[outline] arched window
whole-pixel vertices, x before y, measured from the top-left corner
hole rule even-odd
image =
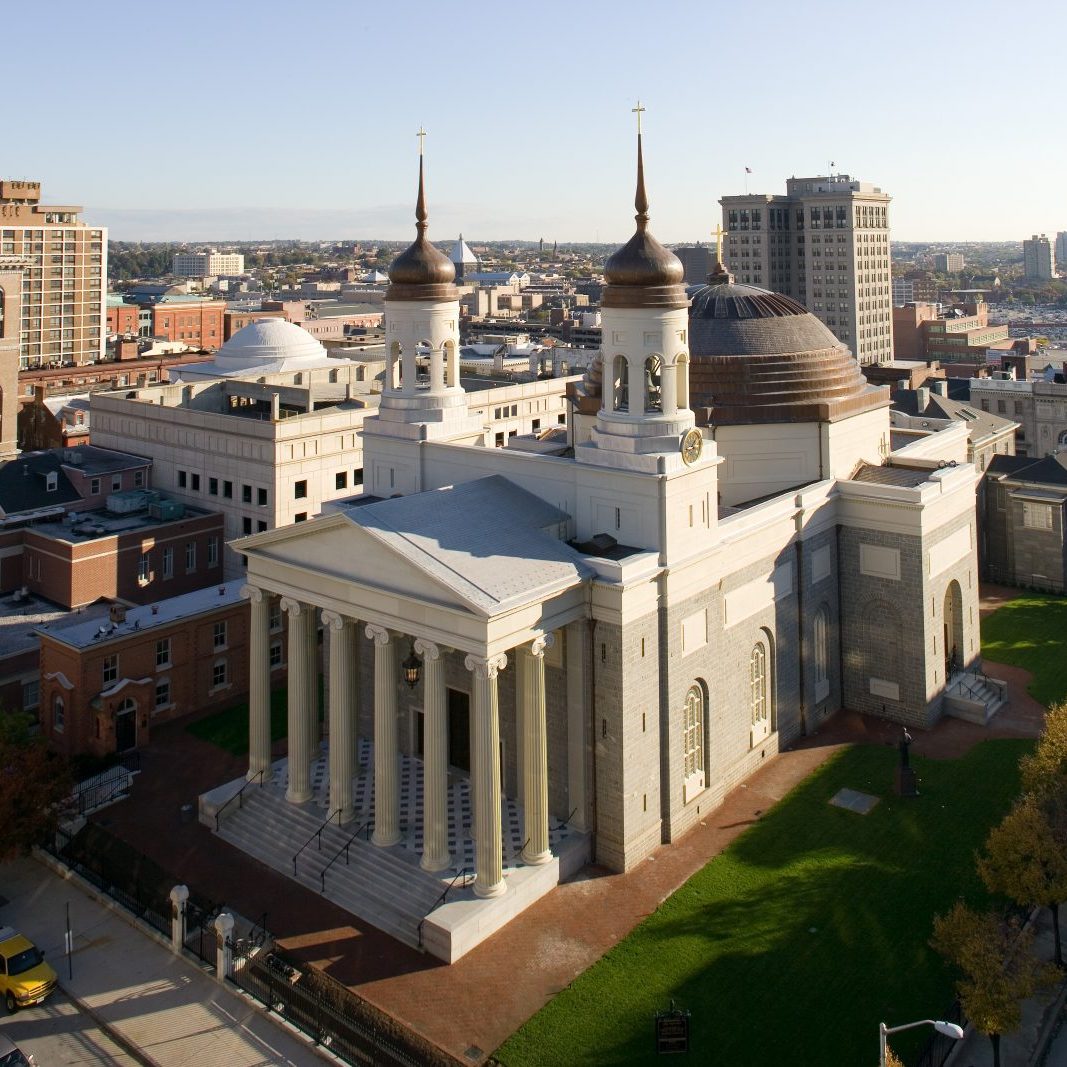
[[[663,411],[661,380],[662,362],[658,356],[653,355],[647,358],[644,365],[645,383],[645,410],[649,412]]]
[[[53,719],[53,728],[55,732],[60,733],[64,732],[65,720],[65,704],[63,698],[60,694],[54,694],[52,705]]]
[[[768,676],[767,649],[761,640],[754,646],[750,658],[750,698],[751,720],[751,742],[754,747],[771,733]]]
[[[621,355],[616,355],[612,362],[612,407],[614,411],[627,412],[629,408],[629,395],[628,366],[626,358]]]
[[[687,354],[683,353],[676,357],[675,363],[676,371],[675,381],[676,387],[676,401],[678,410],[687,410],[689,406],[689,358]]]
[[[1060,446],[1067,447],[1067,431],[1064,431],[1059,435],[1058,442]],[[0,331],[0,335],[2,335],[2,331]]]
[[[399,342],[393,342],[389,348],[386,373],[385,387],[389,390],[397,389],[402,379],[402,348]]]
[[[704,790],[706,784],[705,761],[705,727],[707,702],[703,685],[698,682],[691,686],[687,692],[682,715],[683,764],[684,790],[683,802],[687,802]]]
[[[446,340],[443,347],[444,359],[444,366],[443,370],[445,387],[456,388],[459,384],[459,373],[456,346],[453,340]]]

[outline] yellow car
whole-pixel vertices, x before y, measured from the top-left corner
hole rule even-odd
[[[43,953],[28,939],[9,926],[0,928],[0,986],[9,1012],[15,1012],[17,1008],[40,1003],[50,994],[57,984],[57,975],[50,965],[44,962]]]

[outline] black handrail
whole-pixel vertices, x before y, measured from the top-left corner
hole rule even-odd
[[[260,770],[252,778],[245,782],[239,791],[230,798],[216,811],[215,818],[215,828],[217,833],[220,826],[221,813],[235,800],[238,800],[238,806],[243,808],[243,794],[246,788],[258,779],[260,779],[259,784],[262,788],[262,778],[264,771]]]
[[[266,939],[268,933],[267,926],[268,913],[265,911],[257,922],[252,927],[249,933],[248,937],[251,943],[257,947],[261,947]]]
[[[344,852],[346,865],[349,863],[349,849],[351,844],[365,831],[367,831],[368,839],[371,825],[371,821],[367,820],[356,829],[343,846],[341,846],[320,873],[321,892],[325,894],[325,878],[328,871],[340,857]]]
[[[467,877],[471,872],[470,868],[465,866],[461,871],[457,873],[421,919],[418,924],[417,930],[419,947],[422,948],[423,942],[422,931],[423,933],[423,926],[429,915],[445,902],[449,893],[461,877],[464,879],[464,887],[468,884]]]
[[[338,818],[338,824],[340,827],[340,815],[343,809],[339,808],[329,814],[324,822],[318,827],[292,857],[293,869],[293,874],[295,878],[297,874],[297,860],[299,856],[310,844],[312,840],[318,838],[318,848],[321,852],[321,836],[323,831],[330,823],[336,814]]]

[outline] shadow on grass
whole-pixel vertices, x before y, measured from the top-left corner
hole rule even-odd
[[[666,901],[654,914],[536,1015],[497,1052],[504,1064],[654,1063],[653,1016],[672,1000],[692,1012],[692,1053],[708,1062],[757,1067],[772,1064],[851,1064],[869,1061],[879,1021],[929,1017],[946,1009],[953,997],[950,976],[928,945],[932,917],[962,893],[980,897],[972,856],[1017,790],[1017,762],[1027,742],[982,742],[960,761],[915,760],[922,795],[905,801],[890,795],[896,752],[871,745],[846,750],[809,778]],[[830,807],[826,801],[844,785],[881,795],[882,800],[867,817]],[[900,1051],[906,1054],[926,1038],[920,1033]]]
[[[1067,596],[1029,594],[1010,601],[982,620],[982,655],[990,660],[1024,668],[1034,674],[1028,690],[1035,699],[1047,706],[1067,699]]]

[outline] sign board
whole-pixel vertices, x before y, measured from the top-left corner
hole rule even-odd
[[[686,1010],[676,1010],[672,1004],[671,1010],[655,1013],[656,1048],[657,1054],[685,1054],[689,1052],[690,1011]]]

